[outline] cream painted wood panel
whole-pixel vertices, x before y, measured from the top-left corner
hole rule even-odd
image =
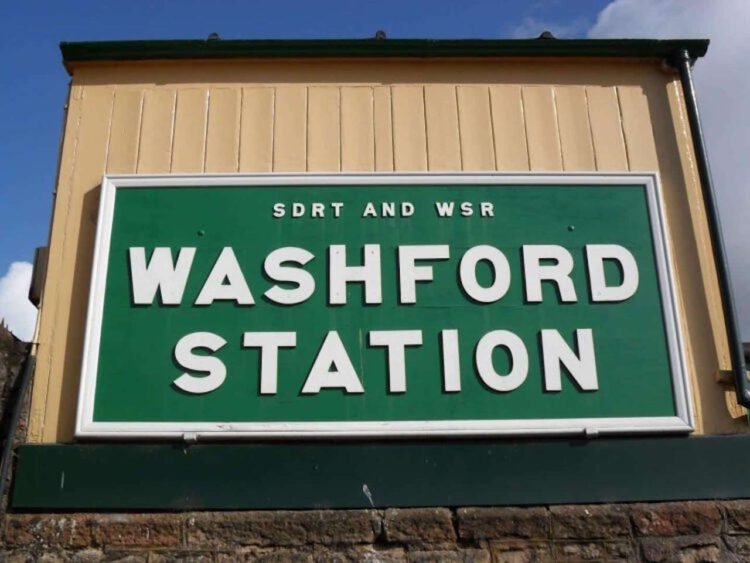
[[[56,286],[54,324],[45,326],[46,335],[39,337],[52,342],[49,356],[41,358],[37,368],[43,382],[46,376],[50,378],[44,405],[45,420],[40,433],[44,442],[65,441],[70,439],[74,424],[85,320],[98,205],[98,192],[106,162],[115,89],[109,86],[86,87],[83,94],[72,173],[68,186],[70,192],[64,224],[64,236],[50,240],[50,254],[61,258],[48,273]]]
[[[239,165],[239,148],[240,104],[241,90],[237,88],[229,89],[222,88],[209,90],[209,100],[206,142],[205,170],[208,174],[212,172],[221,173],[237,172]]]
[[[566,59],[507,59],[503,60],[487,58],[455,60],[396,59],[366,60],[362,59],[314,60],[301,58],[294,60],[267,59],[247,60],[189,60],[133,62],[119,65],[104,62],[75,64],[75,78],[78,85],[113,84],[127,84],[134,87],[151,88],[155,85],[167,85],[177,87],[197,86],[226,87],[281,85],[361,85],[374,86],[440,84],[564,85],[568,84],[614,86],[639,83],[645,67],[652,73],[655,67],[650,61],[599,59],[578,60]]]
[[[111,129],[109,136],[109,148],[106,166],[107,173],[111,174],[126,173],[133,173],[136,169],[138,154],[143,96],[140,90],[123,90],[115,92]]]
[[[170,171],[176,95],[175,89],[160,88],[146,91],[144,96],[137,173],[166,173]]]
[[[701,194],[678,80],[651,63],[612,61],[393,61],[360,61],[186,62],[81,66],[76,72],[70,97],[50,240],[50,258],[40,320],[39,343],[28,439],[37,442],[69,441],[72,437],[99,184],[103,172],[279,171],[336,170],[420,171],[428,169],[464,170],[657,170],[661,176],[675,268],[699,432],[747,432],[747,424],[727,417],[723,389],[712,381],[717,368],[729,366],[720,300]]]
[[[462,169],[459,135],[458,113],[456,87],[452,85],[429,85],[424,87],[425,120],[426,124],[428,167],[429,171],[454,171]]]
[[[634,86],[618,86],[617,91],[630,170],[660,171],[669,228],[669,238],[676,274],[677,296],[682,315],[682,327],[688,359],[693,396],[700,399],[693,402],[698,432],[731,432],[746,431],[746,423],[727,417],[727,395],[715,382],[711,372],[719,366],[730,366],[722,316],[715,318],[721,311],[718,290],[712,291],[710,285],[717,282],[712,268],[700,268],[697,262],[688,258],[696,254],[701,239],[707,242],[708,232],[690,234],[690,203],[684,196],[686,186],[692,186],[694,198],[701,198],[689,131],[676,79],[666,87],[661,84],[649,84]],[[671,110],[650,110],[661,99],[672,106]],[[657,152],[657,143],[662,149]]]
[[[682,193],[685,188],[686,179],[680,169],[680,157],[677,136],[683,134],[678,129],[684,129],[684,124],[673,120],[664,91],[669,85],[648,86],[648,96],[661,98],[661,112],[652,114],[652,126],[656,143],[661,149],[657,154],[659,168],[662,184],[664,202],[670,224],[669,242],[673,253],[673,265],[676,275],[677,297],[678,305],[683,315],[682,325],[685,349],[690,367],[691,390],[700,396],[707,375],[704,370],[710,361],[699,341],[710,336],[710,331],[706,330],[707,319],[704,313],[699,326],[684,321],[688,318],[698,318],[698,309],[702,309],[701,301],[705,304],[699,285],[694,282],[701,276],[695,269],[697,264],[687,257],[696,255],[695,239],[690,233],[689,223],[685,220],[689,215],[689,204]],[[707,422],[703,408],[696,404],[694,410],[696,426],[699,431],[705,427]]]
[[[586,86],[586,93],[588,100],[588,110],[596,159],[597,171],[625,171],[629,169],[620,115],[619,106],[616,89],[611,87]]]
[[[526,130],[530,169],[542,171],[562,171],[562,156],[553,89],[551,86],[526,86],[521,89]]]
[[[390,87],[375,87],[373,90],[373,103],[375,166],[375,171],[394,171],[394,148],[393,127],[392,104],[392,95]]]
[[[658,162],[650,112],[646,95],[641,86],[621,86],[617,88],[622,118],[622,125],[626,148],[629,159],[629,168],[634,171],[654,171],[658,169]]]
[[[37,338],[36,365],[32,384],[27,439],[30,443],[55,442],[56,430],[44,434],[45,428],[58,427],[58,420],[47,412],[47,400],[50,389],[61,385],[62,374],[58,360],[56,371],[52,369],[53,360],[64,355],[64,332],[56,330],[58,326],[57,319],[61,309],[67,305],[60,295],[60,281],[71,272],[64,269],[63,253],[65,240],[74,229],[68,225],[68,212],[72,198],[74,165],[77,155],[78,137],[81,119],[83,87],[74,84],[69,91],[59,166],[59,171],[48,243],[50,250],[47,267],[47,273],[41,303]]]
[[[276,93],[274,114],[273,155],[273,168],[275,172],[306,171],[307,113],[307,88],[300,86],[278,87]]]
[[[567,171],[592,171],[596,170],[595,158],[590,126],[585,89],[579,86],[563,86],[555,89],[555,99],[558,121],[563,168]]]
[[[239,172],[271,172],[273,168],[273,142],[275,90],[269,87],[244,88],[242,92],[242,102],[240,136]]]
[[[375,167],[374,97],[372,88],[366,87],[342,87],[340,91],[341,97],[341,170],[347,172],[358,172],[373,171]]]
[[[678,84],[675,80],[667,90],[675,122],[681,125],[681,134],[676,137],[681,158],[680,163],[686,180],[685,185],[690,196],[688,202],[690,209],[692,224],[706,224],[706,211],[697,170],[683,97]],[[709,317],[712,336],[717,346],[711,350],[717,354],[719,366],[723,369],[727,369],[731,363],[727,343],[722,337],[724,331],[725,323],[715,268],[699,268],[703,285],[700,290],[707,303],[706,311]],[[707,230],[699,230],[694,234],[701,263],[710,264],[712,259],[712,242]]]
[[[498,85],[489,87],[490,93],[491,109],[496,168],[501,171],[526,171],[530,168],[528,145],[521,88],[517,85]]]
[[[459,127],[462,161],[462,169],[468,171],[494,171],[496,167],[495,160],[495,148],[493,136],[492,114],[490,103],[490,92],[488,87],[483,85],[457,86]]]
[[[391,91],[392,99],[393,139],[394,170],[401,171],[424,171],[428,170],[427,157],[427,144],[424,99],[424,88],[420,86],[394,86]]]
[[[206,133],[208,112],[208,90],[200,88],[179,89],[177,93],[171,165],[171,173],[199,173],[205,170]]]
[[[713,299],[718,300],[715,272],[711,259],[705,254],[708,231],[704,228],[695,229],[695,225],[702,224],[705,218],[689,128],[684,110],[684,102],[679,94],[679,83],[676,77],[666,83],[645,84],[649,102],[659,109],[650,112],[652,121],[669,230],[673,263],[676,275],[677,299],[683,313],[682,323],[693,393],[696,428],[699,433],[713,433],[747,431],[747,424],[730,419],[724,406],[723,390],[715,381],[716,370],[722,365],[722,350],[726,350],[725,331],[714,324],[716,315],[721,315],[720,309],[711,311]]]
[[[307,121],[307,161],[306,170],[313,172],[338,172],[340,168],[341,153],[340,132],[340,89],[333,87],[308,87]]]

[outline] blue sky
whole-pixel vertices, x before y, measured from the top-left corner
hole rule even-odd
[[[0,164],[4,173],[0,182],[0,222],[6,235],[0,242],[0,275],[4,274],[11,262],[32,260],[34,247],[46,244],[60,137],[63,106],[66,100],[68,77],[62,66],[58,45],[60,41],[177,38],[204,38],[215,30],[224,38],[315,38],[370,37],[379,29],[384,29],[390,37],[510,37],[525,20],[593,23],[597,13],[607,2],[603,0],[531,2],[521,0],[504,2],[486,0],[477,2],[380,0],[376,2],[352,1],[196,1],[126,1],[4,2],[0,12],[3,30],[0,34],[0,66],[3,70],[0,91],[0,106],[4,109],[0,127]],[[588,25],[579,23],[582,33]]]
[[[471,0],[288,1],[280,0],[244,1],[235,0],[199,1],[133,0],[117,1],[3,2],[0,11],[3,28],[0,38],[0,101],[4,113],[0,125],[0,222],[4,235],[0,240],[0,316],[8,319],[13,330],[16,317],[24,317],[25,328],[14,328],[27,337],[33,312],[20,304],[30,268],[18,266],[11,277],[10,264],[32,261],[34,247],[46,245],[68,76],[62,66],[58,45],[60,41],[190,38],[204,38],[213,31],[225,38],[337,38],[370,37],[380,28],[390,37],[479,38],[534,37],[547,28],[564,37],[609,36],[710,36],[715,41],[706,63],[698,62],[699,95],[706,95],[704,116],[717,184],[721,182],[720,203],[726,211],[725,224],[746,223],[750,213],[750,196],[743,196],[738,203],[736,187],[748,173],[744,149],[750,149],[746,134],[727,127],[720,115],[736,104],[735,129],[750,115],[741,103],[742,91],[730,99],[722,98],[721,77],[733,54],[745,52],[750,44],[738,22],[748,21],[750,1],[709,2],[702,0]],[[750,240],[750,227],[745,231],[729,231],[727,237],[742,309],[746,339],[750,339],[750,270],[742,240]]]

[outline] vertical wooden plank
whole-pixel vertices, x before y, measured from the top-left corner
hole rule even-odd
[[[490,103],[495,151],[496,169],[506,171],[527,171],[530,167],[521,88],[515,85],[492,85],[490,89]]]
[[[240,108],[241,90],[233,88],[210,89],[209,96],[208,119],[207,126],[206,141],[205,172],[234,172],[238,171],[239,147]]]
[[[375,167],[375,144],[373,105],[373,90],[369,87],[341,87],[341,171],[372,171]]]
[[[458,114],[456,90],[454,85],[426,85],[424,89],[425,114],[427,137],[428,169],[436,171],[458,171],[462,169],[459,136]]]
[[[171,165],[171,153],[176,95],[175,89],[160,89],[147,90],[144,95],[141,129],[137,169],[138,173],[166,173],[170,171]]]
[[[522,96],[528,145],[530,170],[535,171],[562,171],[562,159],[557,120],[554,103],[552,86],[524,86],[522,90]]]
[[[312,86],[308,88],[307,125],[307,170],[312,171],[327,172],[340,170],[341,151],[340,132],[340,96],[339,89],[335,87],[320,87]]]
[[[561,146],[563,166],[566,171],[596,171],[596,165],[584,87],[578,86],[562,86],[555,89],[555,99]]]
[[[687,126],[680,108],[672,113],[669,97],[662,92],[670,89],[669,84],[659,79],[657,84],[648,88],[648,94],[656,110],[652,116],[652,125],[656,142],[660,149],[657,156],[666,218],[669,226],[668,242],[673,251],[672,256],[675,279],[677,305],[681,312],[681,325],[690,381],[693,390],[700,399],[694,403],[695,428],[700,434],[705,427],[703,404],[720,404],[719,390],[712,377],[704,377],[714,369],[717,361],[712,346],[707,344],[712,338],[704,288],[702,286],[700,261],[690,217],[690,204],[684,193],[698,182],[693,167],[692,156],[689,149],[686,153],[680,150],[678,139],[685,141],[688,135]],[[688,161],[683,171],[680,161],[684,156]],[[696,322],[686,322],[691,318]]]
[[[55,308],[55,326],[51,335],[52,345],[50,361],[45,367],[52,374],[47,391],[42,438],[44,442],[70,441],[73,436],[88,295],[101,179],[105,170],[112,113],[114,93],[112,87],[90,86],[84,89],[74,168],[70,184],[65,188],[70,194],[62,241],[55,254],[61,257],[61,263],[55,272],[49,271],[48,276],[56,282],[55,302],[45,304]]]
[[[398,171],[427,171],[427,145],[424,100],[424,91],[422,86],[394,86],[391,93],[392,97],[394,156],[394,169]]]
[[[198,173],[204,171],[206,144],[206,123],[208,107],[208,91],[204,89],[190,88],[178,90],[176,103],[173,146],[172,150],[171,167],[171,172],[188,173]]]
[[[49,237],[49,245],[50,251],[45,284],[40,311],[36,365],[33,379],[28,428],[26,440],[32,444],[50,440],[45,439],[47,397],[53,373],[59,374],[59,371],[53,372],[52,365],[56,340],[64,336],[58,332],[57,316],[60,308],[60,286],[58,282],[65,264],[62,257],[72,192],[72,180],[77,152],[83,102],[83,87],[73,84],[69,93],[56,190],[55,202]]]
[[[658,169],[658,163],[652,121],[645,92],[641,86],[619,86],[617,90],[622,119],[622,123],[630,170],[635,171],[654,171]]]
[[[490,97],[488,87],[483,85],[457,86],[459,126],[463,170],[474,171],[480,171],[495,170],[495,155],[492,126],[492,118],[490,104]]]
[[[241,114],[239,172],[270,172],[273,168],[273,126],[274,104],[274,89],[266,87],[243,88]]]
[[[394,171],[394,159],[393,150],[394,146],[393,133],[392,99],[391,88],[386,86],[378,86],[373,88],[373,121],[375,161],[375,170],[380,171]]]
[[[306,139],[307,89],[303,86],[285,86],[277,88],[274,115],[273,154],[273,169],[280,172],[285,171],[295,172],[306,171]]]
[[[113,174],[120,173],[132,173],[136,171],[142,108],[142,90],[127,90],[121,89],[115,92],[114,103],[112,114],[112,122],[109,139],[109,148],[106,167],[107,173]]]
[[[620,117],[620,113],[615,87],[586,86],[586,91],[588,102],[589,119],[591,124],[592,136],[596,158],[597,169],[601,171],[625,171],[629,169],[627,158]]]
[[[711,376],[719,369],[727,369],[731,364],[721,299],[710,234],[707,227],[706,214],[683,93],[678,78],[672,77],[666,86],[669,110],[652,112],[656,144],[659,148],[658,155],[671,242],[676,250],[673,254],[677,272],[677,283],[681,304],[687,314],[682,318],[690,320],[684,328],[685,340],[693,340],[689,347],[695,368],[693,382],[700,398],[696,407],[696,417],[700,424],[698,430],[707,433],[719,433],[745,431],[747,423],[743,420],[732,420],[727,416],[723,391]],[[662,96],[665,89],[662,85],[657,91],[651,90],[648,97]]]

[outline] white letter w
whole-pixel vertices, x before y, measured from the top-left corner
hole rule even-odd
[[[145,247],[130,247],[129,253],[133,300],[135,305],[151,305],[158,289],[160,291],[162,305],[180,305],[196,249],[191,247],[184,247],[180,249],[176,266],[173,261],[171,249],[167,247],[156,247],[147,266],[146,264]]]

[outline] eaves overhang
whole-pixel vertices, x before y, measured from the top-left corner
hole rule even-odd
[[[540,37],[536,39],[379,39],[229,40],[217,39],[195,40],[148,40],[126,41],[66,42],[60,44],[64,65],[70,74],[76,63],[110,61],[233,59],[310,58],[458,58],[523,57],[596,57],[669,59],[682,50],[687,50],[692,60],[704,56],[710,41],[703,39],[560,39]]]

